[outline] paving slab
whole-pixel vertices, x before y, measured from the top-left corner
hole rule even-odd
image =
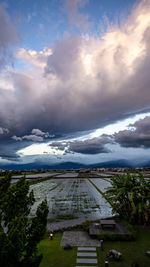
[[[85,252],[78,252],[77,255],[77,257],[97,257],[97,253]]]
[[[63,234],[62,239],[60,245],[61,246],[65,246],[66,244],[70,244],[71,246],[75,246],[79,247],[77,246],[83,247],[81,246],[86,247],[84,246],[99,247],[100,245],[100,244],[99,240],[90,237],[88,233],[86,232],[73,232],[65,231]]]
[[[96,251],[96,248],[94,247],[78,247],[78,251]]]
[[[82,223],[86,220],[83,218],[77,218],[79,219],[66,220],[62,220],[59,222],[55,222],[49,223],[48,221],[47,226],[48,230],[51,231],[56,232],[62,230],[68,230],[66,229],[76,227],[82,225]]]
[[[91,264],[89,263],[93,264],[97,264],[98,262],[98,260],[96,259],[89,259],[85,258],[81,259],[82,258],[77,258],[76,261],[76,263],[84,263]]]

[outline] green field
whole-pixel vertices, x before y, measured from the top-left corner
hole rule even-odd
[[[136,241],[107,241],[104,242],[104,252],[101,252],[99,248],[97,248],[98,256],[98,262],[99,260],[98,266],[100,267],[104,266],[104,261],[109,259],[106,256],[109,249],[115,249],[121,252],[123,256],[123,260],[120,262],[109,260],[109,267],[130,267],[133,262],[137,262],[139,265],[139,267],[150,267],[150,257],[144,254],[148,250],[150,250],[150,227],[138,227],[137,230],[138,232]],[[39,252],[43,252],[43,258],[40,267],[72,267],[76,266],[77,247],[75,247],[71,250],[67,251],[60,247],[60,242],[62,237],[62,233],[54,234],[54,239],[52,240],[46,238],[40,242],[39,246],[38,244]]]

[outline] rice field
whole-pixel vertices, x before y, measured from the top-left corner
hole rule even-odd
[[[87,179],[81,178],[64,178],[63,180],[61,176],[60,180],[57,175],[57,179],[52,179],[35,184],[30,187],[31,191],[33,189],[36,201],[32,209],[32,214],[34,214],[36,210],[37,206],[42,200],[46,198],[48,203],[49,211],[48,218],[55,218],[61,214],[73,214],[79,218],[96,219],[112,216],[112,212],[111,208],[109,204],[91,183]],[[108,185],[108,181],[104,179],[96,178],[91,180],[103,191]]]

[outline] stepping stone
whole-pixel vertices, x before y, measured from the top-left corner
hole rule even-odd
[[[77,265],[76,267],[99,267],[96,265],[85,265],[87,266],[83,265],[85,266],[81,265],[83,266],[79,265],[81,266]]]
[[[96,248],[94,247],[78,247],[78,251],[96,251]]]
[[[76,263],[80,263],[93,264],[97,264],[98,262],[98,260],[96,259],[89,259],[85,258],[81,259],[82,258],[77,258],[76,261]]]
[[[77,255],[77,257],[97,257],[97,253],[85,252],[78,252]]]

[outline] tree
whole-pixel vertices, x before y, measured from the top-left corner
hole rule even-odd
[[[37,247],[38,242],[42,239],[44,234],[46,230],[48,210],[47,203],[45,199],[38,207],[35,216],[31,217],[30,211],[32,206],[35,201],[33,191],[29,191],[29,183],[25,179],[25,177],[21,178],[16,184],[11,185],[11,175],[7,174],[5,177],[0,179],[0,266],[11,267],[30,266],[35,267],[39,266],[42,256],[38,254]]]
[[[111,179],[111,183],[112,187],[108,188],[106,192],[105,193],[106,197],[111,204],[112,205],[113,213],[116,213],[120,215],[120,217],[127,219],[130,223],[145,224],[150,224],[150,179],[145,179],[141,173],[137,176],[138,175],[132,175],[128,173],[129,174],[115,176]]]

